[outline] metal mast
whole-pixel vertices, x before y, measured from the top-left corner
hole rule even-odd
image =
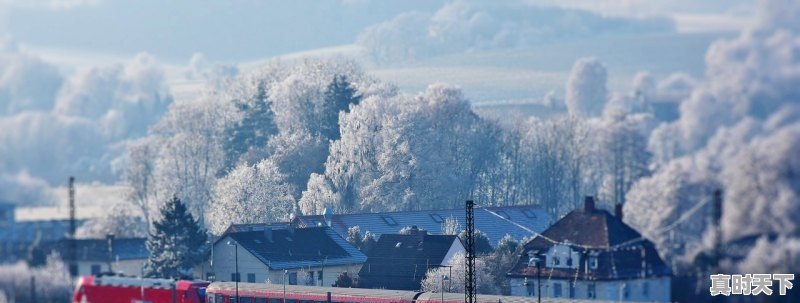
[[[466,250],[467,254],[466,256],[467,268],[466,270],[465,303],[474,303],[476,294],[475,276],[474,272],[475,266],[475,250],[474,227],[474,211],[473,213],[474,204],[473,200],[466,200]]]
[[[77,256],[75,238],[76,229],[75,206],[75,193],[74,182],[75,178],[70,175],[68,185],[69,207],[70,222],[69,220],[69,237],[68,241],[69,249],[69,270],[71,275],[76,276],[77,274]]]

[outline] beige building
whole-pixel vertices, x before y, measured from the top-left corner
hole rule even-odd
[[[239,282],[304,285],[331,286],[342,272],[346,272],[351,276],[357,274],[367,257],[331,229],[326,227],[293,228],[289,226],[275,227],[262,225],[236,229],[231,229],[220,237],[213,245],[210,268],[212,274],[207,276],[216,281],[236,281],[238,264]]]
[[[112,273],[132,276],[136,276],[140,275],[143,267],[149,257],[149,253],[145,246],[146,239],[142,238],[122,238],[116,239],[111,237],[104,239],[82,239],[74,240],[76,259],[76,276],[95,275],[102,273]],[[56,244],[56,249],[61,257],[66,261],[70,259],[70,248],[68,240],[62,240]]]

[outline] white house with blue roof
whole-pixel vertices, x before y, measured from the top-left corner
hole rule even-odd
[[[295,285],[331,286],[342,271],[352,275],[357,274],[367,257],[338,234],[327,226],[296,228],[290,225],[283,226],[253,225],[228,229],[213,245],[210,269],[213,273],[209,277],[216,281],[235,281],[257,283],[269,283]],[[238,262],[238,276],[236,269]]]

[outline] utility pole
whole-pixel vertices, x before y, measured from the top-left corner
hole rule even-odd
[[[77,251],[75,239],[76,227],[75,202],[75,191],[74,182],[75,178],[71,175],[68,180],[69,213],[70,217],[69,226],[68,242],[69,250],[69,263],[68,267],[70,275],[74,277],[78,275],[77,262]]]
[[[474,303],[476,293],[475,276],[474,272],[475,268],[475,250],[474,227],[474,204],[473,200],[467,200],[466,203],[466,241],[467,245],[466,249],[467,253],[466,257],[467,267],[466,274],[465,297],[465,303]]]

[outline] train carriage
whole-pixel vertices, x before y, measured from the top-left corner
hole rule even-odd
[[[365,289],[286,285],[284,294],[284,286],[280,284],[250,283],[238,283],[239,303],[281,303],[285,297],[285,303],[321,303],[328,302],[330,295],[330,302],[335,303],[412,303],[419,293],[411,291],[383,290]],[[208,303],[235,303],[236,293],[236,282],[214,282],[207,289]]]
[[[114,276],[84,276],[79,279],[73,297],[73,303],[85,302],[90,303],[199,303],[205,302],[205,288],[210,283],[206,282],[162,279]]]

